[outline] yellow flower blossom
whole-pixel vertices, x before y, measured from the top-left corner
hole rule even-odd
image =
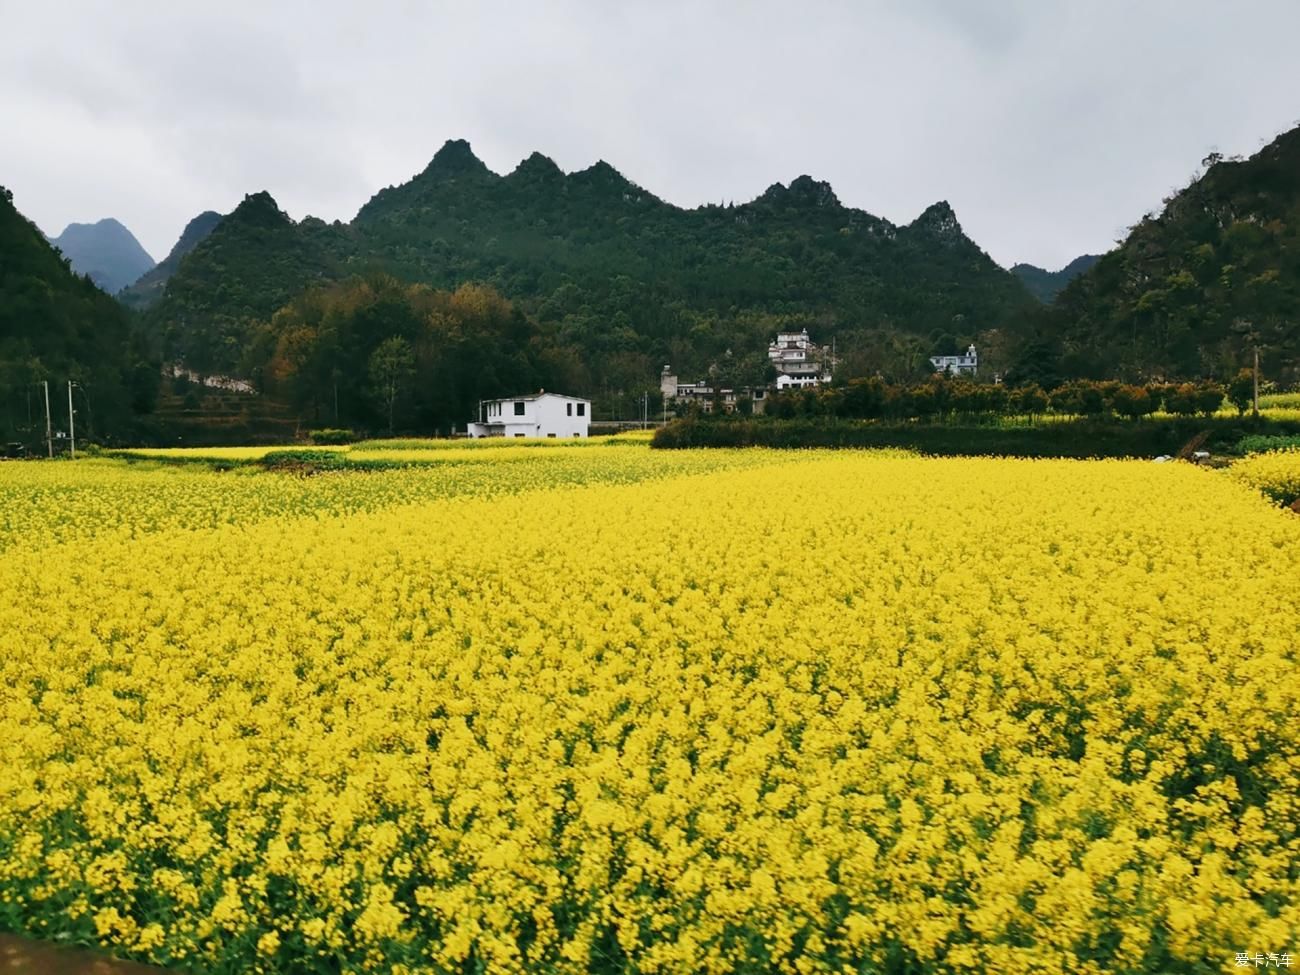
[[[284,962],[352,971],[674,972],[889,970],[1071,972],[1222,969],[1239,949],[1293,949],[1300,916],[1294,877],[1300,872],[1300,733],[1294,720],[1300,587],[1300,522],[1230,475],[1152,463],[929,459],[895,453],[734,451],[657,453],[631,437],[608,447],[358,445],[359,459],[387,452],[403,467],[299,475],[120,460],[0,465],[0,900],[5,918],[40,937],[87,940],[158,962],[223,972],[269,970]]]

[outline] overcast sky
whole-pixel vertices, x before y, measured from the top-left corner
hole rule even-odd
[[[1106,250],[1136,219],[1189,179],[1207,152],[1249,154],[1300,120],[1300,3],[1295,0],[885,0],[853,2],[462,2],[98,2],[0,0],[0,178],[24,213],[53,235],[69,222],[116,216],[161,260],[188,219],[207,208],[227,212],[247,193],[266,188],[291,215],[348,220],[376,189],[411,178],[447,138],[464,137],[491,168],[504,174],[535,149],[572,171],[604,158],[641,186],[678,205],[751,199],[772,183],[807,173],[831,183],[842,202],[905,224],[935,200],[948,199],[968,234],[1003,265],[1026,261],[1056,268],[1080,253]]]

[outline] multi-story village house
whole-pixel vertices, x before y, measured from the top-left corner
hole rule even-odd
[[[717,390],[712,380],[683,384],[666,364],[661,375],[661,390],[666,404],[698,403],[705,412],[711,412],[715,402],[720,402],[724,410],[733,411],[741,399],[746,397],[752,402],[755,413],[763,413],[770,392],[830,383],[833,358],[830,348],[813,345],[806,329],[796,332],[792,331],[780,332],[768,348],[768,358],[776,374],[775,381],[769,384],[750,386],[725,386]]]

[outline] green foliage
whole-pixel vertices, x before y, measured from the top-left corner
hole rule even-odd
[[[964,343],[1034,304],[1017,280],[966,238],[947,204],[937,205],[903,228],[839,203],[829,186],[806,177],[772,187],[750,204],[679,209],[631,183],[605,162],[569,175],[536,153],[506,177],[491,173],[462,142],[450,142],[412,181],[376,193],[350,225],[289,221],[265,193],[249,198],[182,261],[150,315],[169,357],[181,357],[199,371],[246,372],[254,321],[264,321],[308,287],[376,271],[450,292],[468,282],[481,282],[506,296],[538,326],[566,392],[591,394],[614,409],[631,409],[667,361],[682,376],[701,376],[732,353],[729,368],[741,384],[763,380],[766,347],[778,329],[809,327],[822,342],[843,336],[846,356],[883,357],[887,376],[912,379],[932,352],[927,341],[900,349],[940,327]],[[365,361],[351,359],[344,368],[365,371]]]
[[[1106,387],[1098,383],[1087,381],[1075,381],[1063,385],[1051,393],[1050,406],[1054,413],[1094,417],[1104,415],[1111,411],[1111,404]]]
[[[177,242],[167,256],[154,267],[142,275],[116,296],[129,307],[143,309],[153,304],[162,296],[166,283],[178,268],[182,259],[207,237],[221,220],[223,216],[213,211],[204,211],[187,224]]]
[[[1159,410],[1161,403],[1160,395],[1153,395],[1146,387],[1127,385],[1119,385],[1114,391],[1111,398],[1112,408],[1119,416],[1136,421]]]
[[[265,320],[251,326],[251,345],[246,360],[263,391],[287,401],[311,422],[365,429],[392,429],[397,422],[416,430],[449,432],[475,416],[478,400],[506,391],[521,392],[564,386],[568,380],[564,356],[545,343],[534,324],[491,288],[468,284],[452,292],[403,283],[388,275],[373,274],[309,289]]]
[[[0,354],[0,432],[6,441],[23,441],[33,448],[44,443],[44,404],[39,382],[49,381],[54,429],[67,429],[67,380],[75,380],[74,404],[78,437],[121,438],[132,428],[135,414],[150,409],[157,394],[160,366],[145,353],[128,312],[85,277],[73,274],[68,263],[13,206],[12,194],[0,187]]]
[[[1092,269],[1068,285],[1037,325],[1036,334],[1058,342],[1057,364],[1066,375],[1083,377],[1120,376],[1132,381],[1163,377],[1235,376],[1259,345],[1263,370],[1271,378],[1293,381],[1300,376],[1300,130],[1285,133],[1249,160],[1208,159],[1205,173],[1167,200],[1162,211],[1137,223],[1120,247],[1101,258]]]
[[[1237,409],[1238,415],[1242,415],[1253,406],[1255,385],[1253,369],[1240,369],[1227,386],[1227,396],[1232,405]]]
[[[307,448],[294,448],[268,452],[254,463],[266,469],[284,472],[310,474],[326,470],[341,470],[349,466],[341,453],[336,451],[314,450]]]
[[[1046,412],[1048,405],[1048,397],[1037,384],[1028,384],[1015,388],[1009,398],[1008,407],[1013,413],[1032,417]]]
[[[940,420],[1009,417],[1035,417],[1050,412],[1058,416],[1102,418],[1115,414],[1132,420],[1158,412],[1163,402],[1170,411],[1184,416],[1213,415],[1223,403],[1224,388],[1212,383],[1184,384],[1177,387],[1157,385],[1142,387],[1078,380],[1062,385],[1048,394],[1035,384],[1014,387],[932,375],[925,383],[889,384],[878,378],[854,379],[832,387],[813,387],[776,393],[767,400],[766,414],[783,419],[813,416],[837,416],[842,418],[905,420],[909,419]]]
[[[1188,384],[1165,387],[1164,391],[1163,400],[1166,411],[1175,415],[1184,416],[1194,416],[1198,411],[1198,404],[1195,388]]]
[[[146,314],[159,354],[166,361],[180,360],[201,373],[245,373],[246,357],[253,343],[253,322],[269,318],[272,313],[322,279],[330,280],[346,276],[347,228],[310,219],[295,224],[265,192],[247,196],[232,214],[221,220],[189,254],[183,257],[166,284],[164,295]]]
[[[308,431],[308,437],[314,445],[343,445],[352,443],[358,438],[352,429],[324,428]]]
[[[1083,419],[1028,425],[997,425],[958,420],[930,423],[851,420],[831,417],[771,418],[688,418],[675,420],[656,432],[651,445],[666,449],[755,446],[777,448],[835,447],[840,448],[897,447],[935,455],[968,456],[1075,457],[1149,457],[1177,453],[1194,438],[1202,437],[1205,450],[1228,450],[1250,429],[1268,431],[1268,435],[1300,436],[1300,421],[1245,421],[1222,416],[1210,418],[1161,418],[1137,424],[1109,420]]]
[[[1241,438],[1237,443],[1234,452],[1241,455],[1300,448],[1300,435],[1276,435],[1252,434]]]
[[[400,335],[393,335],[379,343],[369,357],[369,375],[371,383],[371,393],[387,413],[388,431],[391,435],[394,428],[395,411],[398,395],[404,393],[415,374],[415,359],[409,342]]]
[[[1034,265],[1023,263],[1014,265],[1010,270],[1020,279],[1028,291],[1041,302],[1050,303],[1075,278],[1086,271],[1099,259],[1099,255],[1081,255],[1056,272],[1050,272]]]

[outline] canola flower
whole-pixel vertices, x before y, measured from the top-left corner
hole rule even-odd
[[[535,448],[560,449],[580,449],[592,447],[645,445],[653,438],[653,430],[631,430],[614,435],[591,438],[489,438],[467,439],[401,438],[362,441],[345,445],[313,445],[297,448],[282,445],[150,448],[138,447],[115,449],[105,452],[110,456],[139,460],[256,462],[271,454],[288,449],[307,449],[313,452],[330,452],[345,458],[359,456],[371,459],[395,453],[406,455],[408,459],[434,461],[455,456],[473,456],[480,451],[491,451],[494,456],[510,453],[519,454]]]
[[[1300,449],[1292,448],[1249,455],[1228,467],[1229,476],[1257,490],[1278,503],[1289,504],[1300,498]]]
[[[701,457],[719,468],[546,486],[549,458],[528,490],[414,496],[410,470],[338,475],[394,500],[346,509],[269,504],[255,517],[133,534],[120,522],[35,549],[13,544],[0,563],[6,654],[0,664],[0,928],[87,940],[154,962],[217,972],[272,971],[1222,971],[1242,945],[1292,945],[1300,924],[1300,738],[1294,718],[1300,521],[1229,479],[1179,464],[916,458],[807,452]],[[79,477],[139,479],[160,495],[205,492],[232,475],[164,469],[36,465],[45,495],[80,501]],[[249,491],[293,491],[295,478],[248,474]],[[449,473],[494,484],[486,472],[453,466]],[[4,485],[5,517],[24,491]],[[503,463],[498,478],[518,478],[525,465]]]
[[[354,450],[423,450],[430,451],[499,450],[520,447],[543,447],[551,449],[564,449],[648,443],[653,438],[654,430],[628,430],[612,435],[579,438],[537,437],[488,437],[468,439],[424,438],[392,438],[361,441],[351,446]]]
[[[319,517],[385,509],[449,498],[484,499],[507,494],[594,484],[619,484],[712,473],[779,462],[781,454],[768,451],[682,451],[655,453],[638,446],[625,444],[593,452],[537,451],[519,447],[482,454],[465,450],[448,452],[426,465],[413,463],[397,471],[326,471],[311,477],[264,473],[251,469],[211,470],[206,463],[162,468],[139,461],[129,466],[114,460],[8,464],[0,468],[0,553],[17,546],[26,549],[117,533],[128,538],[167,532],[202,530],[281,517]],[[362,463],[374,457],[362,450]],[[204,453],[204,459],[230,459]]]
[[[110,456],[134,459],[217,461],[243,462],[260,460],[268,454],[286,448],[274,445],[252,446],[180,447],[154,448],[138,447],[115,449],[105,452]],[[348,446],[323,445],[310,447],[314,451],[323,451],[340,453],[348,451]]]

